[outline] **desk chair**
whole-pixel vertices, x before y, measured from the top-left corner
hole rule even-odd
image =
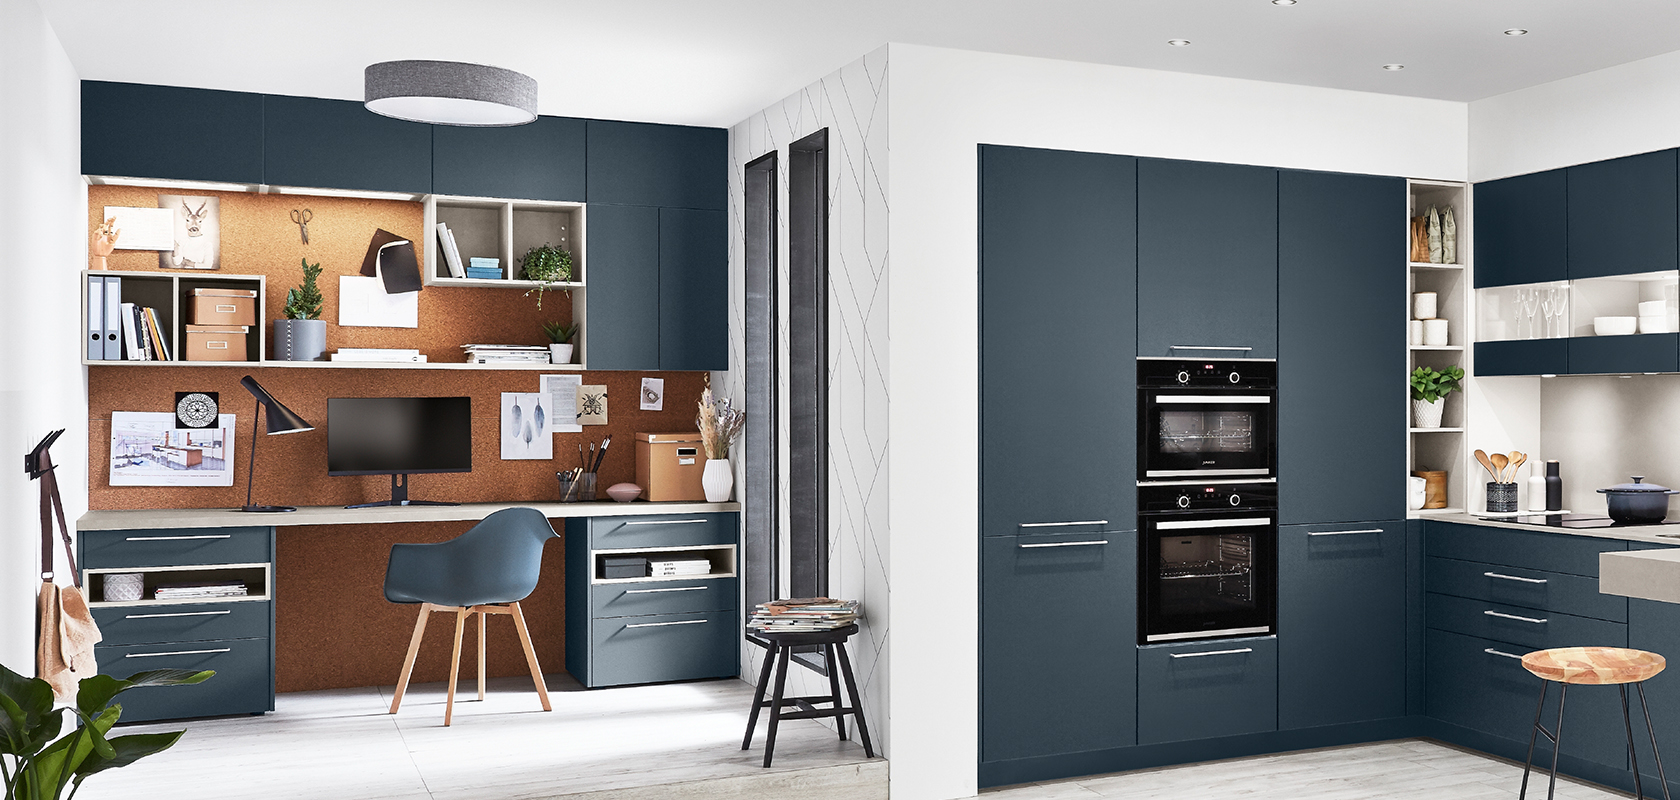
[[[387,601],[422,604],[389,713],[398,713],[431,612],[455,612],[456,618],[453,653],[443,725],[450,726],[459,672],[463,634],[468,617],[478,617],[478,697],[485,699],[485,631],[487,614],[505,614],[513,618],[544,712],[552,710],[547,690],[519,604],[537,586],[543,547],[556,533],[542,513],[529,507],[499,510],[453,540],[432,544],[396,544],[392,547],[384,587]]]

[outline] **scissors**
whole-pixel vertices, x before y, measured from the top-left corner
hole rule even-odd
[[[312,220],[312,211],[306,208],[301,210],[293,209],[290,215],[292,221],[300,227],[302,243],[306,245],[309,243],[309,237],[307,225]]]

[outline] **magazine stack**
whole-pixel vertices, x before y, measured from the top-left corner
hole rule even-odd
[[[859,615],[859,602],[854,600],[839,600],[823,597],[778,600],[758,605],[747,627],[769,633],[788,632],[812,632],[839,629],[855,623]]]

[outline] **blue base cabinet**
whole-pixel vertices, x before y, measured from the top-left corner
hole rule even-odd
[[[1680,797],[1680,671],[1674,667],[1680,660],[1680,604],[1630,598],[1628,604],[1627,647],[1658,653],[1669,660],[1670,668],[1644,683],[1645,695],[1658,746],[1664,758],[1671,794]],[[1630,688],[1630,704],[1635,727],[1635,745],[1643,782],[1647,796],[1660,796],[1656,766],[1647,743],[1647,732],[1640,727],[1638,694]],[[1672,549],[1656,545],[1630,543],[1629,550]]]
[[[1253,637],[1138,647],[1138,743],[1155,744],[1217,738],[1273,731],[1278,727],[1278,637]]]

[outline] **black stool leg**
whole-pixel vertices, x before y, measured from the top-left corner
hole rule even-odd
[[[844,707],[844,700],[839,682],[837,662],[835,654],[836,644],[830,643],[825,645],[826,655],[826,663],[833,707],[837,711]],[[846,716],[838,714],[835,718],[840,740],[844,741],[848,740]]]
[[[1637,687],[1650,741],[1653,749],[1653,758],[1657,767],[1664,800],[1671,800],[1668,785],[1661,761],[1649,713],[1649,709],[1643,689],[1643,682],[1638,682]]]
[[[777,651],[777,644],[772,641],[769,645],[755,690],[754,698],[741,750],[748,750],[754,734],[759,715],[760,709],[763,705]]]
[[[1558,761],[1561,750],[1561,738],[1564,709],[1567,693],[1567,683],[1560,683],[1560,700],[1557,724],[1553,738],[1554,750],[1548,794],[1548,800],[1554,800],[1555,794],[1555,787],[1558,769]]]
[[[836,647],[839,663],[843,671],[845,683],[851,699],[852,707],[852,712],[856,717],[858,725],[858,734],[866,752],[866,757],[873,758],[872,744],[868,733],[860,696],[857,687],[845,644],[841,643]]]
[[[1540,731],[1540,722],[1546,696],[1550,683],[1542,679],[1541,683],[1542,689],[1536,711],[1525,761],[1525,766],[1519,794],[1519,800],[1526,800],[1526,789],[1530,774],[1535,743]]]
[[[790,647],[781,647],[777,659],[775,680],[768,724],[766,750],[762,767],[769,768],[771,764],[784,693]]]
[[[1630,761],[1632,768],[1634,784],[1634,799],[1643,800],[1644,796],[1642,788],[1641,777],[1637,762],[1630,716],[1628,698],[1625,684],[1619,684],[1618,686],[1624,719],[1624,726],[1626,733]]]

